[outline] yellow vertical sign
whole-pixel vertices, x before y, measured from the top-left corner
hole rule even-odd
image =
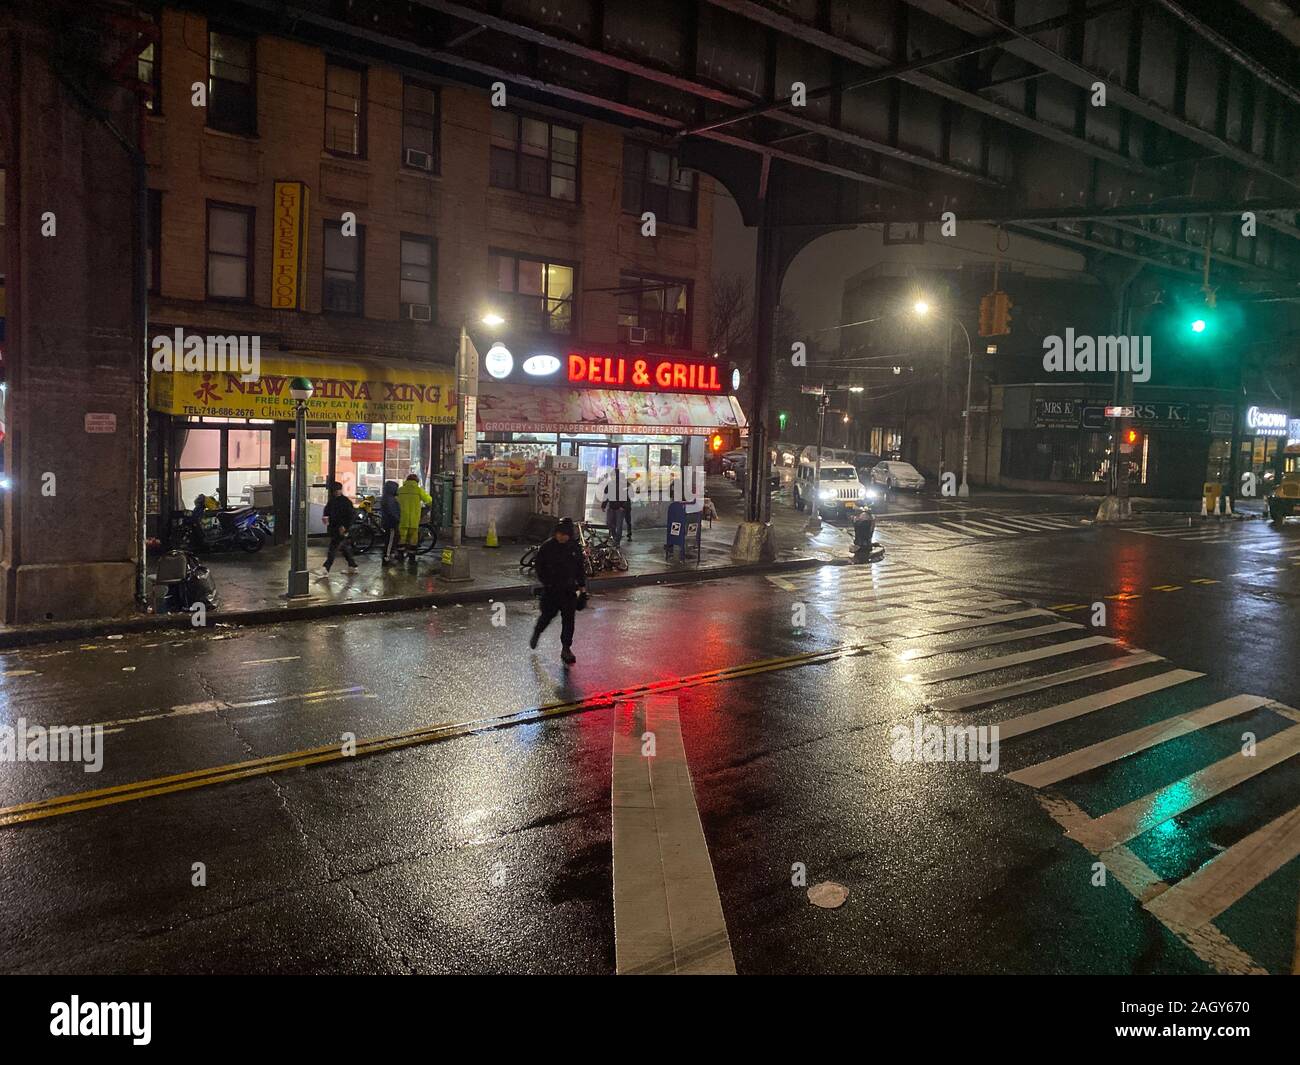
[[[272,286],[271,307],[279,309],[300,309],[306,266],[305,224],[308,208],[308,189],[302,182],[276,181],[274,185]]]

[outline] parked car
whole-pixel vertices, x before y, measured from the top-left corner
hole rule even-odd
[[[925,487],[925,479],[916,468],[906,461],[886,460],[876,464],[870,471],[871,481],[875,484],[884,486],[887,490],[901,489],[919,491]]]

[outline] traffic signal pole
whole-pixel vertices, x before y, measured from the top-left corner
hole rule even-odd
[[[1124,450],[1124,443],[1131,421],[1126,415],[1113,419],[1110,452],[1111,478],[1111,490],[1099,507],[1096,518],[1098,522],[1123,521],[1131,518],[1131,502],[1129,498],[1128,470],[1129,459]],[[1116,335],[1130,336],[1133,316],[1132,287],[1140,268],[1119,284],[1116,303]],[[1133,383],[1131,374],[1125,373],[1117,366],[1114,375],[1113,404],[1127,410],[1133,406]]]

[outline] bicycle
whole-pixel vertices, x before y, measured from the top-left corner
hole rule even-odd
[[[363,554],[372,548],[377,541],[383,543],[386,534],[379,516],[375,509],[375,500],[371,497],[359,497],[356,507],[356,516],[348,534],[348,540],[355,554]]]
[[[582,546],[586,571],[588,576],[598,572],[613,571],[625,572],[629,567],[628,561],[619,548],[613,544],[607,529],[601,533],[600,528],[586,521],[577,524],[579,541]]]
[[[419,534],[415,554],[424,555],[432,551],[437,544],[439,531],[441,524],[441,510],[440,501],[436,498],[432,506],[426,507],[418,530]]]

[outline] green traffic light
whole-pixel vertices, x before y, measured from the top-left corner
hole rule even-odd
[[[1204,333],[1207,327],[1206,321],[1202,318],[1198,318],[1191,322],[1190,329],[1191,327],[1192,332],[1199,334]]]

